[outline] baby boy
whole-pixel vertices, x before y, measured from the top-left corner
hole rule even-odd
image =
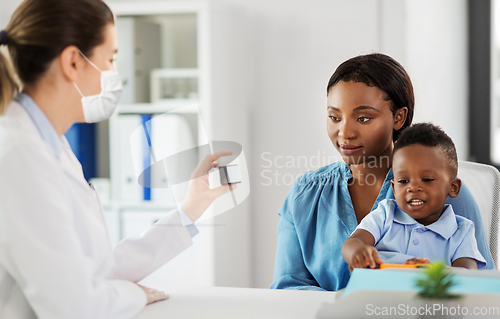
[[[341,252],[351,271],[355,268],[372,268],[384,262],[400,263],[420,257],[424,257],[432,261],[440,260],[454,267],[474,269],[485,267],[486,262],[478,250],[474,232],[474,225],[472,221],[454,214],[452,207],[446,204],[448,196],[453,198],[459,194],[461,182],[457,177],[458,164],[455,146],[450,138],[440,128],[428,123],[414,124],[403,131],[395,145],[393,155],[393,171],[394,179],[391,181],[396,200],[389,199],[381,201],[376,209],[363,218],[352,235],[344,242]]]

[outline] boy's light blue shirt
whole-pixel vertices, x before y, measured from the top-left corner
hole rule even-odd
[[[429,225],[425,226],[419,223],[399,208],[395,200],[388,199],[380,202],[377,208],[365,217],[356,228],[365,230],[372,234],[375,240],[375,247],[380,252],[380,256],[386,263],[403,263],[408,259],[416,257],[427,257],[432,262],[440,260],[451,266],[452,262],[458,258],[465,257],[476,259],[479,269],[483,268],[487,263],[478,250],[476,239],[474,235],[474,226],[473,222],[461,216],[456,216],[451,205],[447,205],[445,210],[437,221]]]
[[[342,245],[358,225],[348,188],[348,181],[353,177],[347,164],[341,161],[301,175],[294,184],[279,211],[278,234],[278,240],[273,281],[271,288],[284,289],[323,290],[335,291],[345,287],[350,275],[348,268],[342,257],[340,252]],[[463,184],[459,197],[448,199],[447,203],[452,205],[456,214],[468,218],[474,222],[475,232],[479,251],[487,263],[484,269],[494,269],[495,267],[488,247],[478,206],[467,187]],[[393,177],[391,169],[387,175],[372,209],[373,211],[383,199],[395,199],[390,181]]]

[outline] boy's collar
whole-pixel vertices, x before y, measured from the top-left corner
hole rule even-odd
[[[425,226],[422,225],[422,227],[426,228],[438,234],[446,240],[450,238],[457,229],[458,225],[451,205],[447,204],[445,210],[437,221],[429,225]],[[421,225],[407,214],[402,211],[398,206],[394,214],[394,221],[400,224],[410,225],[417,224]]]
[[[445,210],[437,221],[432,224],[425,226],[427,228],[442,236],[444,239],[448,239],[454,234],[458,227],[457,221],[451,205],[447,204]]]

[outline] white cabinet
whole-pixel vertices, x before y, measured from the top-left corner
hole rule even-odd
[[[167,103],[176,100],[198,100],[198,83],[199,73],[197,69],[180,69],[174,68],[170,69],[156,69],[151,72],[151,103]]]
[[[124,98],[109,123],[111,201],[106,205],[108,222],[120,238],[137,235],[182,202],[188,180],[183,180],[180,171],[195,165],[204,151],[226,145],[214,141],[229,141],[243,147],[238,159],[242,170],[242,183],[232,192],[217,199],[197,225],[200,233],[193,238],[194,245],[142,282],[151,286],[175,285],[234,286],[247,287],[251,285],[250,258],[251,254],[249,204],[246,200],[250,192],[249,179],[245,155],[250,147],[248,129],[248,107],[246,103],[246,57],[243,14],[237,9],[211,1],[139,1],[113,2],[109,4],[116,17],[118,41],[117,69],[124,78]],[[185,154],[176,161],[175,154]]]
[[[117,55],[116,63],[123,80],[123,93],[121,99],[121,103],[125,104],[149,102],[150,90],[150,80],[149,75],[152,70],[161,64],[160,31],[160,24],[132,17],[117,17],[115,24],[118,31],[117,38],[119,45],[119,51]]]

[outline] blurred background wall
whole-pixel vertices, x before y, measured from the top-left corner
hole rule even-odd
[[[248,74],[241,74],[248,82],[247,92],[250,118],[236,118],[234,121],[248,121],[251,127],[251,144],[243,146],[251,155],[247,160],[250,166],[251,192],[247,200],[251,206],[251,275],[253,287],[266,288],[271,284],[276,243],[277,212],[297,175],[338,160],[337,155],[326,134],[326,84],[331,74],[341,62],[356,55],[377,52],[388,53],[406,68],[413,82],[416,96],[415,122],[429,121],[442,126],[455,141],[460,159],[466,159],[468,126],[467,121],[468,103],[467,56],[467,2],[463,0],[226,0],[219,0],[230,6],[238,7],[244,11],[246,30],[241,36],[248,46]],[[20,0],[1,0],[0,26],[4,27]]]

